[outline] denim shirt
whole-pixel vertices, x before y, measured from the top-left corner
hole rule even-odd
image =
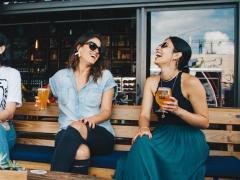
[[[60,111],[59,115],[58,120],[60,124],[60,130],[65,129],[74,121],[76,121],[82,118],[87,118],[94,115],[100,113],[101,101],[103,93],[109,89],[117,86],[110,71],[108,70],[104,70],[101,77],[100,77],[95,84],[91,75],[88,81],[80,91],[77,90],[74,73],[72,69],[62,69],[55,73],[49,80],[50,86],[53,94],[58,100],[58,104]],[[109,120],[103,122],[98,124],[98,125],[103,127],[107,130],[114,135],[113,129]]]

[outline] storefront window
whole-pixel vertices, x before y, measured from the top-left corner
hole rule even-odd
[[[186,40],[191,45],[193,53],[189,65],[191,68],[191,73],[200,79],[206,91],[208,103],[210,107],[233,106],[233,101],[234,71],[236,70],[234,67],[234,51],[235,41],[234,37],[235,29],[234,25],[235,17],[234,18],[235,8],[220,8],[218,9],[186,10],[168,11],[163,11],[151,12],[151,53],[150,74],[155,74],[160,72],[160,70],[154,63],[155,54],[154,56],[155,49],[159,43],[169,36],[178,36]]]

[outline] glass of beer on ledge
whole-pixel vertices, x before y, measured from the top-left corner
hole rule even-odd
[[[155,99],[158,104],[160,109],[155,112],[162,112],[162,116],[160,117],[164,118],[165,116],[164,112],[165,113],[167,113],[167,111],[161,110],[161,105],[163,105],[164,101],[171,101],[171,99],[169,99],[172,95],[172,93],[171,88],[165,87],[159,87],[157,90],[156,94],[155,95]]]
[[[45,88],[38,88],[38,92],[37,97],[38,95],[38,99],[39,103],[38,101],[38,107],[41,109],[39,110],[43,110],[47,108],[47,106],[49,95],[49,89]]]

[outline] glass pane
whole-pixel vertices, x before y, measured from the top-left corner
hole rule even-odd
[[[220,106],[233,106],[234,67],[234,45],[235,41],[234,36],[234,8],[220,8],[218,9],[185,10],[151,12],[151,53],[150,74],[155,74],[160,72],[160,70],[154,63],[154,55],[155,49],[163,40],[169,36],[178,36],[186,40],[191,45],[193,53],[189,65],[191,68],[191,73],[199,78],[206,90],[209,106],[219,107]]]

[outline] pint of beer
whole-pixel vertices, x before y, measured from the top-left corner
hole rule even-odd
[[[41,110],[48,108],[47,107],[47,103],[49,96],[49,90],[46,88],[39,88],[38,91],[38,96],[37,94],[39,102],[38,105]]]
[[[155,95],[156,102],[157,102],[160,107],[162,105],[164,101],[171,101],[171,99],[169,99],[172,95],[171,88],[163,87],[159,87]]]

